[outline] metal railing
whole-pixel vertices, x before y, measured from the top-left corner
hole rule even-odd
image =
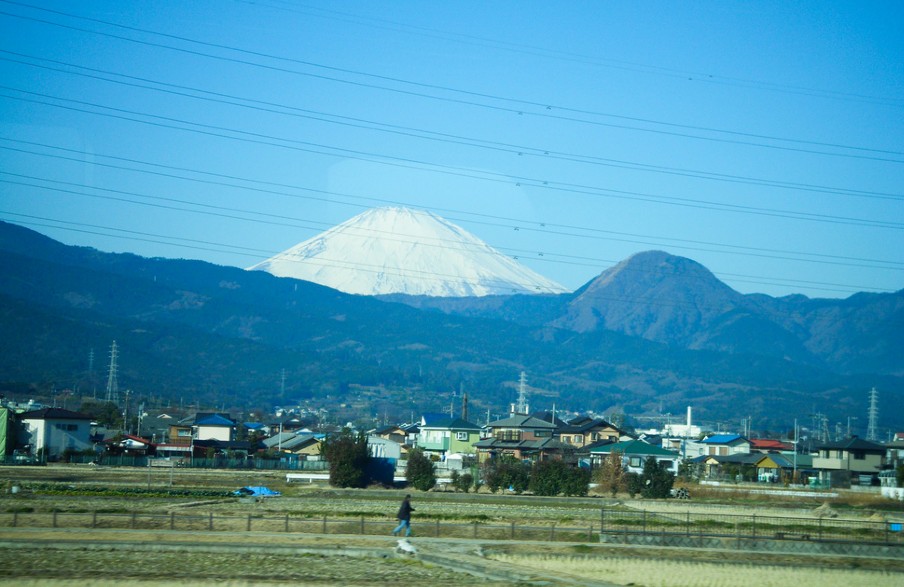
[[[534,540],[580,542],[597,542],[601,536],[622,537],[686,537],[767,540],[792,540],[800,542],[828,542],[904,546],[904,534],[898,522],[797,518],[750,515],[675,513],[668,514],[645,511],[629,511],[601,508],[599,520],[583,525],[536,525],[515,523],[461,522],[426,519],[414,521],[412,530],[417,536],[498,540]],[[303,517],[289,514],[272,516],[251,512],[244,516],[205,514],[158,514],[134,512],[36,512],[16,510],[0,513],[0,527],[126,529],[197,531],[266,532],[378,535],[388,534],[397,522],[391,519],[358,517],[353,518]]]
[[[822,517],[810,518],[708,513],[665,513],[645,511],[630,511],[602,508],[600,514],[600,526],[602,534],[696,536],[722,538],[733,538],[848,542],[904,545],[904,535],[901,522],[854,520]]]

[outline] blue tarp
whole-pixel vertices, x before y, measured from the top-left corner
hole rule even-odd
[[[272,490],[263,486],[245,486],[233,492],[233,495],[253,497],[272,497],[281,496],[280,492]]]

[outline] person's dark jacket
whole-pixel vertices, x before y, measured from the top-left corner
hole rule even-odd
[[[405,499],[402,503],[399,510],[397,515],[397,519],[402,520],[410,520],[411,514],[415,509],[411,506],[409,499]]]

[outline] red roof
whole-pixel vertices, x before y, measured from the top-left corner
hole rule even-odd
[[[793,448],[791,444],[783,442],[779,440],[771,439],[750,439],[751,449],[780,450],[790,450]]]

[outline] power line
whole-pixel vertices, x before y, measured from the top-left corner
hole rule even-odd
[[[31,219],[33,221],[19,221],[19,224],[44,227],[140,242],[146,242],[184,248],[198,251],[229,252],[259,260],[269,258],[279,252],[195,239],[175,237],[111,227],[88,224],[10,212],[0,210],[0,213]],[[804,285],[811,289],[837,292],[846,291],[852,293],[863,291],[864,287],[803,280],[782,280],[758,281],[759,277],[720,272],[713,275],[726,277],[741,278],[734,281],[764,285]],[[321,258],[317,260],[285,260],[295,263],[303,262],[322,265],[339,264],[373,273],[385,271],[382,267],[345,260]],[[644,298],[604,295],[596,293],[594,298],[599,299],[627,303],[669,305],[688,305],[683,302],[672,303],[654,298]],[[450,276],[426,271],[418,270],[422,277],[441,281]],[[85,228],[113,231],[126,234],[113,234],[91,230]],[[70,226],[61,226],[37,222],[33,220],[42,220]],[[657,272],[633,268],[630,271],[642,271],[647,274]],[[614,265],[617,261],[597,259]],[[893,293],[897,290],[880,290],[880,292]],[[525,288],[533,284],[522,284]]]
[[[537,108],[537,113],[511,107],[503,107],[462,99],[456,99],[326,76],[234,58],[218,55],[112,34],[0,11],[4,15],[159,48],[164,48],[193,55],[346,84],[501,111],[519,115],[528,115],[606,127],[733,144],[742,144],[757,147],[837,157],[843,157],[900,163],[904,161],[875,156],[838,153],[740,140],[694,135],[680,132],[607,123],[551,113],[555,111],[609,118],[682,129],[798,144],[867,152],[904,155],[904,152],[778,137],[691,125],[687,125],[566,107],[419,82],[342,68],[194,39],[150,30],[5,0],[0,1],[49,12],[71,18],[89,21],[123,29],[199,45],[321,69],[397,83],[408,86],[441,91]]]
[[[222,138],[335,157],[339,156],[386,165],[512,185],[519,187],[524,186],[570,193],[647,202],[677,206],[837,224],[845,224],[878,228],[904,229],[903,223],[747,206],[672,196],[667,196],[540,179],[486,171],[477,173],[458,167],[415,159],[349,149],[221,127],[105,106],[83,101],[56,97],[1,85],[0,88],[37,96],[86,105],[111,111],[167,121],[160,122],[131,118],[122,114],[105,113],[32,99],[0,94],[0,97],[75,111],[89,114]],[[191,125],[199,128],[185,128],[170,123]],[[333,150],[339,153],[322,151],[316,148]],[[235,133],[239,137],[224,133]]]
[[[275,114],[300,118],[321,122],[451,144],[491,150],[518,156],[529,156],[576,163],[724,182],[830,194],[895,200],[904,199],[904,195],[777,180],[658,165],[559,151],[542,147],[534,147],[390,124],[259,100],[175,84],[47,59],[0,49],[0,52],[137,81],[164,87],[158,87],[57,68],[4,57],[0,59],[32,67],[158,92]]]
[[[810,262],[820,260],[825,263],[863,267],[865,262],[886,264],[875,268],[893,268],[904,264],[896,261],[753,247],[686,239],[667,239],[671,244],[663,244],[661,237],[547,222],[531,221],[509,217],[470,213],[447,208],[435,208],[439,212],[471,216],[465,220],[454,216],[445,216],[449,220],[463,221],[488,226],[509,228],[513,226],[521,230],[540,232],[562,236],[637,243],[657,247],[665,246],[674,247],[677,241],[678,247],[687,250],[727,253],[711,248],[716,247],[731,249],[731,254]],[[410,202],[370,198],[349,194],[256,180],[165,165],[154,164],[102,154],[94,154],[95,157],[108,158],[171,169],[246,182],[263,184],[373,202],[383,205],[412,206]],[[336,202],[327,199],[218,181],[205,180],[105,163],[95,162],[91,164],[140,173],[159,175],[166,177],[287,197]],[[157,199],[261,215],[257,212],[223,208],[157,196],[150,196],[121,191],[117,193]],[[0,146],[0,148],[45,157],[52,157],[82,163],[80,159]],[[89,187],[82,184],[52,180],[8,172],[0,172],[9,175],[82,187]],[[564,257],[553,252],[531,251],[538,255],[548,254]],[[368,205],[337,202],[363,209]],[[37,143],[42,146],[72,152],[76,151]],[[788,258],[788,254],[809,257],[813,259]],[[0,136],[0,140],[36,144],[26,141],[17,141]],[[267,215],[279,219],[292,219],[282,215]],[[332,225],[314,222],[325,227]],[[473,220],[474,216],[485,220]]]
[[[133,200],[109,196],[105,196],[94,194],[87,194],[80,192],[20,182],[14,182],[0,179],[0,182],[10,183],[76,195],[93,197],[123,201],[129,203],[168,209],[179,211],[189,212],[245,221],[264,222],[270,224],[278,224],[293,227],[297,227],[297,225],[278,221],[279,219],[300,222],[304,222],[307,220],[293,218],[281,215],[265,214],[247,210],[243,210],[210,205],[205,205],[168,198],[164,198],[139,194],[132,194],[140,197],[152,199],[164,200],[168,202],[180,202],[212,209],[218,211],[202,210],[195,210],[176,207],[168,204],[159,204],[147,202],[137,202]],[[407,241],[397,238],[400,236],[407,236],[397,234],[392,232],[369,230],[359,230],[359,232],[368,233],[378,233],[383,240],[395,240],[401,242],[415,242],[413,241]],[[526,258],[530,258],[535,260],[553,262],[547,259],[534,259],[532,255],[537,254],[533,251],[527,251],[501,248],[498,250],[507,250],[511,253],[516,253],[512,256],[517,260],[521,260],[521,255],[527,254]],[[845,265],[845,263],[800,259],[794,259],[783,257],[786,260],[802,261],[840,265]],[[225,213],[227,211],[250,214],[263,217],[266,219],[254,218],[247,218]],[[434,244],[426,244],[423,246],[435,246],[439,248],[445,248],[449,242],[438,238],[438,243]],[[129,194],[128,192],[99,188],[91,188],[97,190],[123,194]],[[829,284],[817,282],[810,282],[812,290],[813,289],[825,289],[818,287],[812,287],[814,285],[833,285],[837,286],[839,284]],[[740,280],[749,283],[757,283],[765,285],[772,285],[772,283],[757,281],[750,281]],[[192,242],[200,242],[206,244],[212,244],[206,241],[195,241],[192,239],[177,239]],[[71,182],[61,182],[53,180],[41,180],[65,184],[71,184]],[[848,288],[852,291],[860,291],[853,286],[841,286]],[[220,252],[229,252],[218,249],[203,249],[206,250],[214,250]],[[894,269],[890,267],[875,267],[882,269]],[[769,255],[753,255],[756,256],[763,256],[777,258]],[[228,247],[229,245],[218,244],[218,246],[224,247]],[[561,256],[554,253],[550,253],[550,256]],[[860,267],[865,267],[861,264],[851,264]],[[9,175],[17,175],[4,172],[0,172]],[[829,291],[839,291],[836,288]],[[174,244],[165,242],[161,244]],[[539,256],[545,256],[541,252]],[[596,258],[595,261],[603,261]],[[904,270],[903,266],[898,270]],[[560,255],[564,258],[569,256]],[[476,251],[485,252],[479,249]],[[149,241],[152,242],[161,242],[159,241]],[[748,276],[738,276],[741,277],[750,277]]]
[[[507,42],[474,35],[447,31],[396,22],[391,20],[369,17],[318,7],[306,6],[307,11],[300,10],[293,4],[293,8],[276,6],[257,0],[235,0],[247,4],[268,6],[275,9],[335,20],[344,20],[321,14],[328,13],[388,24],[393,26],[365,25],[373,27],[412,34],[411,29],[422,32],[412,33],[436,38],[552,59],[568,61],[597,66],[665,76],[693,81],[794,94],[840,100],[861,101],[870,103],[894,106],[902,105],[900,99],[805,87],[758,80],[747,79],[620,60],[599,58],[572,52],[553,50],[528,44]],[[346,22],[360,23],[345,18]]]
[[[447,208],[436,208],[437,212],[468,215],[468,219],[446,216],[450,220],[455,220],[496,227],[516,227],[520,230],[541,232],[563,236],[611,240],[656,246],[676,246],[672,244],[662,244],[661,237],[547,222],[540,222],[501,216],[471,213]],[[786,255],[796,255],[817,258],[831,263],[861,267],[866,263],[878,263],[895,266],[904,266],[901,262],[876,259],[743,246],[688,239],[669,238],[665,240],[681,243],[679,249],[726,253],[712,248],[717,247],[732,249],[730,253],[787,260],[812,261],[816,259],[794,259]],[[227,179],[313,192],[325,195],[349,198],[386,205],[412,206],[410,202],[373,198],[350,194],[245,178],[141,161],[96,153],[94,157],[105,158]],[[241,185],[219,181],[205,180],[177,175],[116,165],[94,161],[95,165],[189,181],[265,193],[287,197],[336,202],[327,199]],[[38,156],[56,158],[82,163],[81,159],[0,146],[0,148]],[[43,144],[0,137],[1,140],[45,147],[73,153],[81,153],[74,150]],[[0,172],[9,175],[82,187],[89,187],[82,184],[52,180],[8,172]],[[193,202],[119,191],[118,193],[148,198],[157,198],[196,206]],[[364,209],[369,205],[337,202]],[[261,214],[251,211],[229,209],[250,214]],[[290,219],[281,215],[268,215],[275,218]],[[487,220],[473,220],[474,216]],[[212,208],[226,209],[222,207],[208,206]],[[557,255],[548,251],[544,254]],[[332,225],[317,223],[327,227]],[[541,255],[545,252],[535,251]]]

